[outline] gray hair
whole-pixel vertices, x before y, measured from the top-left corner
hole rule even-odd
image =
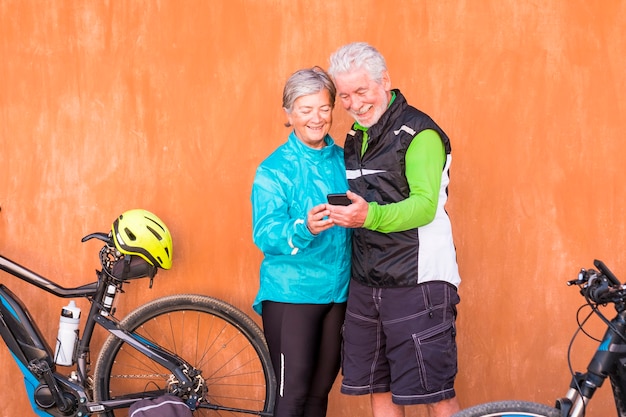
[[[334,79],[337,74],[346,73],[361,68],[365,69],[373,80],[379,83],[382,82],[383,75],[387,70],[385,59],[377,49],[365,42],[356,42],[342,46],[330,56],[330,66],[328,70],[329,73]]]
[[[294,102],[299,98],[303,96],[319,93],[325,89],[329,91],[330,97],[331,107],[334,107],[336,93],[336,89],[334,84],[330,77],[322,68],[315,66],[315,67],[299,70],[292,74],[287,81],[284,87],[283,94],[283,107],[289,114],[293,109]]]

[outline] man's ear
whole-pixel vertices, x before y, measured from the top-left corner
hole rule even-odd
[[[384,87],[385,91],[390,91],[391,89],[391,82],[389,73],[387,70],[383,72],[381,79],[381,85]]]

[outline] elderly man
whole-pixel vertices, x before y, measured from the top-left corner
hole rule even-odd
[[[353,395],[370,394],[374,417],[404,417],[404,405],[427,404],[430,417],[448,417],[459,409],[454,387],[457,369],[456,326],[457,288],[460,282],[450,221],[445,209],[451,154],[450,139],[429,116],[409,105],[399,89],[393,90],[384,58],[376,49],[365,43],[354,43],[342,47],[331,56],[329,71],[336,85],[338,100],[355,121],[345,141],[344,152],[351,204],[347,206],[328,205],[330,219],[337,225],[353,229],[352,267],[344,334],[342,393]]]

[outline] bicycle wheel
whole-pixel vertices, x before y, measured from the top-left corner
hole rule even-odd
[[[276,392],[276,384],[268,350],[262,331],[250,317],[226,302],[210,297],[198,295],[173,295],[154,300],[133,311],[120,323],[121,327],[134,332],[175,354],[202,371],[206,392],[194,416],[239,415],[246,413],[257,415],[272,415]],[[94,372],[94,398],[99,401],[137,397],[140,393],[151,391],[156,395],[165,392],[170,372],[112,335],[107,338],[98,357]],[[110,416],[127,416],[128,410],[122,409],[105,415]],[[229,411],[221,407],[243,411]]]
[[[454,417],[560,417],[560,410],[541,404],[522,401],[500,401],[481,404],[462,410],[452,416]]]

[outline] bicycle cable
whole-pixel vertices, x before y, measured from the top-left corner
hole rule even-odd
[[[626,342],[626,336],[616,329],[612,322],[605,317],[600,311],[598,307],[600,305],[606,306],[606,304],[599,304],[590,300],[585,293],[585,298],[588,304],[591,308],[593,313],[597,315],[604,324],[624,342]],[[601,340],[594,338],[592,339],[600,342]]]
[[[589,338],[599,343],[602,339],[597,338],[589,333],[585,330],[584,326],[594,313],[593,308],[589,303],[580,306],[577,311],[576,316],[576,320],[578,327],[577,331],[580,331]],[[591,308],[591,310],[582,322],[580,320],[580,313],[587,307]]]
[[[586,307],[591,305],[589,303],[579,306],[576,315],[576,320],[578,326],[571,339],[568,346],[567,353],[567,362],[570,373],[573,383],[578,394],[583,399],[582,389],[580,385],[572,364],[572,351],[575,340],[580,332],[581,332],[593,340],[598,340],[587,332],[584,328],[584,326],[594,313],[592,309],[584,319],[580,322],[580,314],[582,310]],[[583,416],[586,411],[586,401],[583,401]]]

